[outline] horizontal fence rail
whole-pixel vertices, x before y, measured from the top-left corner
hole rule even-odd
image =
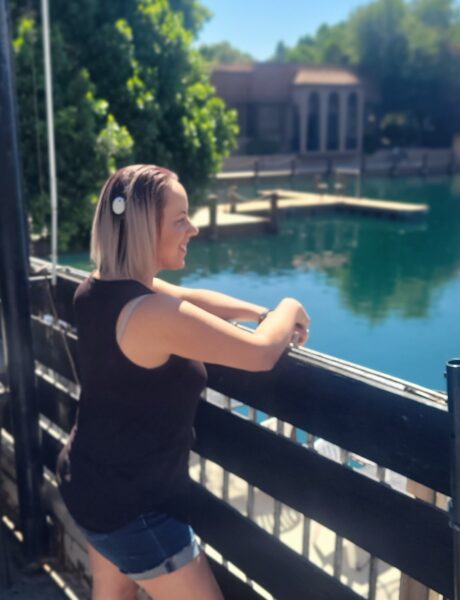
[[[208,364],[208,386],[229,399],[221,408],[202,398],[195,419],[196,440],[192,451],[200,456],[200,481],[192,483],[191,523],[200,538],[223,556],[223,565],[208,557],[226,598],[250,599],[261,598],[254,585],[258,584],[275,598],[349,599],[362,597],[340,581],[344,538],[370,553],[369,598],[374,598],[379,558],[448,598],[453,596],[452,533],[447,512],[389,487],[384,481],[385,467],[440,493],[450,495],[449,421],[444,395],[301,348],[284,356],[270,373],[251,373]],[[71,303],[75,288],[85,274],[72,269],[60,270],[57,288],[51,292],[48,280],[42,276],[49,263],[34,260],[35,278],[31,284],[32,324],[40,410],[47,425],[42,423],[44,464],[53,473],[56,458],[75,419],[78,402],[76,339]],[[336,532],[333,577],[308,559],[310,519]],[[283,504],[304,515],[303,552],[298,554],[279,539]],[[253,521],[255,488],[275,499],[273,535]],[[248,483],[247,516],[229,504],[229,474],[233,474]],[[221,499],[206,489],[205,467],[208,460],[224,469]],[[347,462],[351,452],[380,465],[377,479],[371,479],[352,469]],[[314,439],[322,438],[344,449],[337,463],[314,450]],[[277,418],[274,432],[256,422],[256,410]],[[231,412],[234,400],[249,406],[250,418]],[[246,575],[246,582],[229,572],[228,560]],[[309,432],[306,444],[297,443],[296,431]],[[283,423],[293,427],[290,439],[283,434]],[[9,418],[6,410],[5,421],[7,430]]]
[[[208,365],[208,383],[213,389],[277,417],[317,436],[321,437],[408,477],[442,493],[450,494],[449,422],[446,409],[419,397],[411,391],[393,389],[380,383],[368,381],[364,375],[351,376],[327,364],[318,364],[308,356],[308,351],[293,352],[288,358],[284,357],[270,373],[251,373],[214,365]]]
[[[195,451],[256,486],[275,498],[321,523],[365,549],[427,584],[433,589],[442,590],[452,571],[451,535],[447,513],[421,501],[415,500],[298,445],[259,426],[225,412],[207,403],[202,403],[199,408],[195,425],[197,436]]]

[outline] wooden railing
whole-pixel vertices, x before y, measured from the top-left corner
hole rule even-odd
[[[378,581],[377,563],[381,560],[447,598],[453,598],[454,573],[452,532],[448,511],[385,484],[385,468],[447,497],[451,496],[449,418],[445,395],[309,350],[301,349],[289,351],[270,373],[252,373],[208,364],[208,387],[226,400],[219,405],[202,398],[195,421],[196,441],[192,454],[199,455],[200,476],[192,483],[192,524],[205,547],[214,550],[207,555],[226,598],[240,600],[267,597],[296,600],[303,598],[337,600],[363,597],[340,581],[344,538],[370,554],[366,598],[375,598]],[[56,457],[75,419],[78,392],[74,364],[78,367],[71,298],[84,272],[60,268],[57,287],[52,290],[49,278],[38,277],[31,283],[32,323],[39,403],[42,416],[43,455],[48,481],[52,481]],[[321,524],[336,533],[333,575],[312,562],[309,555],[309,529],[311,520]],[[303,551],[297,552],[281,540],[280,525],[283,506],[298,512],[303,518]],[[260,490],[274,499],[273,532],[262,528],[254,519],[254,490]],[[58,500],[55,487],[48,505],[60,540],[67,535],[78,541],[78,535]],[[247,482],[247,499],[243,512],[229,502],[229,473]],[[206,465],[220,465],[224,474],[222,493],[218,495],[206,488]],[[349,452],[376,463],[378,476],[372,479],[350,467]],[[317,437],[343,448],[340,463],[318,453],[313,442]],[[276,418],[276,432],[257,422],[256,410]],[[232,409],[232,400],[250,408],[247,418]],[[35,269],[48,268],[48,263],[32,261]],[[231,571],[229,563],[243,572],[243,578]],[[290,437],[283,434],[285,424],[290,424]],[[221,554],[222,561],[210,555]]]
[[[339,168],[344,166],[358,168],[362,174],[385,175],[409,175],[452,174],[458,172],[460,168],[459,154],[448,148],[440,149],[402,148],[392,150],[380,150],[372,154],[320,154],[310,153],[306,155],[293,154],[252,156],[246,155],[233,156],[226,159],[224,165],[224,170],[216,176],[218,180],[260,179],[271,177],[288,177],[305,176],[317,174],[331,174]]]

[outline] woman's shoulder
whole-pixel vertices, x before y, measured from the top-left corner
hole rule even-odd
[[[135,311],[140,318],[151,320],[152,318],[161,319],[166,318],[174,312],[178,310],[179,305],[181,301],[177,298],[162,292],[150,291],[146,290],[135,298],[133,300],[136,305],[136,309]],[[137,302],[137,300],[142,300],[141,302]]]

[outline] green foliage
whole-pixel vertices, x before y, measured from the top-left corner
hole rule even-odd
[[[287,47],[283,42],[279,42],[277,46],[272,60],[276,62],[293,62],[301,64],[322,64],[326,63],[343,65],[347,65],[349,61],[348,50],[348,30],[345,23],[340,23],[336,25],[323,25],[318,29],[316,36],[306,35],[300,38],[297,45],[292,48]]]
[[[229,42],[225,41],[220,43],[207,45],[203,43],[199,48],[199,52],[206,61],[212,64],[241,63],[248,63],[255,62],[255,59],[249,54],[234,48]]]
[[[273,60],[311,64],[332,64],[352,67],[377,89],[380,97],[378,110],[380,118],[376,131],[378,136],[386,137],[390,143],[400,143],[403,139],[407,143],[431,145],[450,145],[453,134],[460,131],[460,112],[457,106],[460,92],[460,13],[453,0],[376,0],[353,11],[347,21],[333,26],[322,25],[314,36],[303,36],[292,49],[278,43]],[[374,146],[376,142],[368,139],[367,146]],[[395,115],[405,115],[403,120]]]
[[[229,154],[235,143],[237,131],[236,114],[228,110],[209,82],[206,65],[199,53],[191,48],[193,38],[210,13],[195,0],[113,0],[109,3],[87,0],[76,3],[65,0],[55,0],[51,7],[52,32],[53,92],[59,199],[59,246],[62,251],[87,245],[97,191],[110,172],[130,162],[155,163],[172,168],[188,188],[192,201],[196,200],[206,185],[210,174],[217,172],[225,155]],[[35,233],[43,232],[50,220],[46,130],[41,32],[38,26],[39,0],[16,0],[13,4],[17,82],[26,195]]]
[[[212,14],[208,9],[194,0],[170,0],[169,3],[171,9],[176,12],[182,15],[183,26],[195,35],[199,32],[205,22],[211,18]]]

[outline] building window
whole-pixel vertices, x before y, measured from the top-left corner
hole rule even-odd
[[[319,150],[319,138],[320,116],[320,106],[318,93],[312,93],[309,98],[307,110],[308,120],[308,130],[307,151],[315,151]]]
[[[281,133],[280,128],[280,111],[278,105],[260,105],[258,112],[258,129],[259,137],[264,138],[279,138]]]
[[[256,138],[258,134],[257,125],[257,106],[254,104],[247,104],[247,136],[251,138]]]
[[[327,121],[327,151],[336,151],[339,147],[339,98],[338,93],[334,92],[329,95],[327,106],[328,106]]]

